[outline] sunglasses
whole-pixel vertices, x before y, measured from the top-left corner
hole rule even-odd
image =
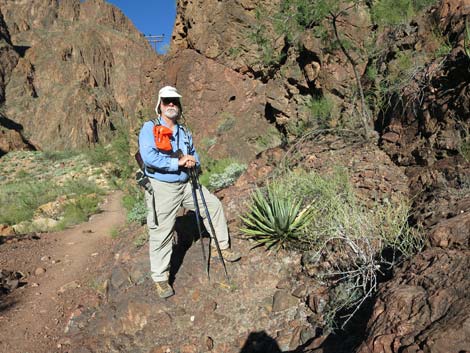
[[[165,105],[169,105],[167,104],[173,103],[175,105],[179,105],[179,98],[172,97],[168,98],[161,97],[161,102]]]

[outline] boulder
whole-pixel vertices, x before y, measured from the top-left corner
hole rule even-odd
[[[470,303],[468,297],[470,262],[470,250],[447,250],[436,248],[432,248],[414,257],[385,285],[380,289],[367,330],[367,337],[362,345],[358,348],[357,353],[428,352],[438,353],[467,351],[470,344]]]

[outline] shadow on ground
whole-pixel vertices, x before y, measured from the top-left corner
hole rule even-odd
[[[183,264],[186,253],[191,246],[201,246],[195,243],[200,239],[200,236],[196,220],[196,214],[191,211],[187,211],[184,215],[177,217],[175,224],[175,230],[176,236],[170,264],[170,276],[169,280],[171,284],[173,283],[179,270]],[[209,235],[203,224],[201,219],[200,223],[202,227],[202,233],[205,249],[206,249],[209,241]],[[201,257],[202,255],[202,249],[201,251]],[[206,256],[208,255],[206,250]]]

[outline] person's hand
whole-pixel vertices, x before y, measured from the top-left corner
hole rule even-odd
[[[191,155],[183,155],[178,161],[178,165],[181,167],[187,168],[191,168],[195,167],[196,163],[196,159]]]

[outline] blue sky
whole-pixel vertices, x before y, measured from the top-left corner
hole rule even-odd
[[[164,42],[157,45],[157,50],[161,53],[163,52],[164,46],[169,44],[176,16],[176,0],[106,0],[120,9],[134,24],[139,31],[146,35],[159,35],[164,34],[165,37]]]

